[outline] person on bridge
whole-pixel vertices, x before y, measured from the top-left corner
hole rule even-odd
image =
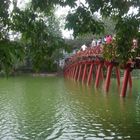
[[[107,35],[106,38],[106,44],[110,44],[112,41],[112,36],[111,35]]]
[[[96,47],[97,43],[96,39],[93,39],[91,45],[91,47]]]
[[[102,43],[102,38],[100,37],[97,41],[97,46],[100,46]]]
[[[84,51],[88,48],[87,47],[85,44],[81,46],[81,50]]]

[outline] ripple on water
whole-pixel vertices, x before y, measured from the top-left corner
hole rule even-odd
[[[14,83],[12,78],[11,83],[0,85],[0,140],[46,140],[85,140],[100,140],[123,139],[127,140],[132,139],[133,134],[139,135],[140,111],[140,95],[137,99],[135,104],[135,98],[130,105],[126,103],[120,106],[119,107],[120,102],[111,98],[112,103],[108,97],[104,97],[99,93],[95,94],[93,89],[93,94],[89,95],[84,88],[84,92],[72,83],[72,86],[69,83],[66,88],[65,85],[62,81],[58,82],[58,78],[56,78],[53,83],[52,80],[42,79],[28,79],[23,79]],[[112,93],[111,97],[113,97],[114,91]],[[71,86],[69,90],[68,86]],[[127,112],[129,112],[129,117]],[[132,133],[129,131],[133,131]]]
[[[103,140],[110,140],[114,139],[114,137],[108,136],[103,138],[105,139]]]

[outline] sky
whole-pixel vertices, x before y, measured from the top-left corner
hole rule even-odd
[[[59,18],[61,18],[62,15],[64,18],[65,19],[60,22],[65,23],[66,21],[65,22],[66,14],[67,16],[69,9],[70,11],[70,7],[67,6],[62,8],[62,7],[59,6],[56,10],[55,15]],[[72,36],[73,32],[72,30],[70,31],[66,29],[63,28],[65,27],[61,28],[62,34],[64,38],[71,38],[72,40],[73,36],[73,34]]]

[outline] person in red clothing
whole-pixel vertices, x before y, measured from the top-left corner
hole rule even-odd
[[[112,42],[112,36],[111,35],[107,35],[106,38],[106,43],[109,44]]]

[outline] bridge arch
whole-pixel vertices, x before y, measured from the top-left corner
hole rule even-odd
[[[114,60],[113,61],[105,60],[103,57],[103,48],[100,46],[96,46],[98,47],[90,47],[84,51],[81,51],[75,54],[69,58],[65,61],[64,73],[64,77],[69,79],[73,79],[76,81],[80,81],[85,84],[90,85],[93,80],[93,76],[95,78],[95,82],[94,84],[95,88],[98,88],[101,81],[105,80],[104,84],[104,88],[106,92],[108,92],[110,87],[111,79],[112,72],[114,71],[116,75],[117,85],[119,89],[121,81],[120,78],[120,69],[124,69],[124,74],[122,82],[120,97],[125,97],[126,95],[128,85],[128,83],[131,90],[132,86],[132,82],[131,71],[135,68],[140,68],[139,63],[140,65],[140,60],[136,58],[135,60],[128,61],[126,64],[121,67],[120,66],[119,62],[118,62]]]

